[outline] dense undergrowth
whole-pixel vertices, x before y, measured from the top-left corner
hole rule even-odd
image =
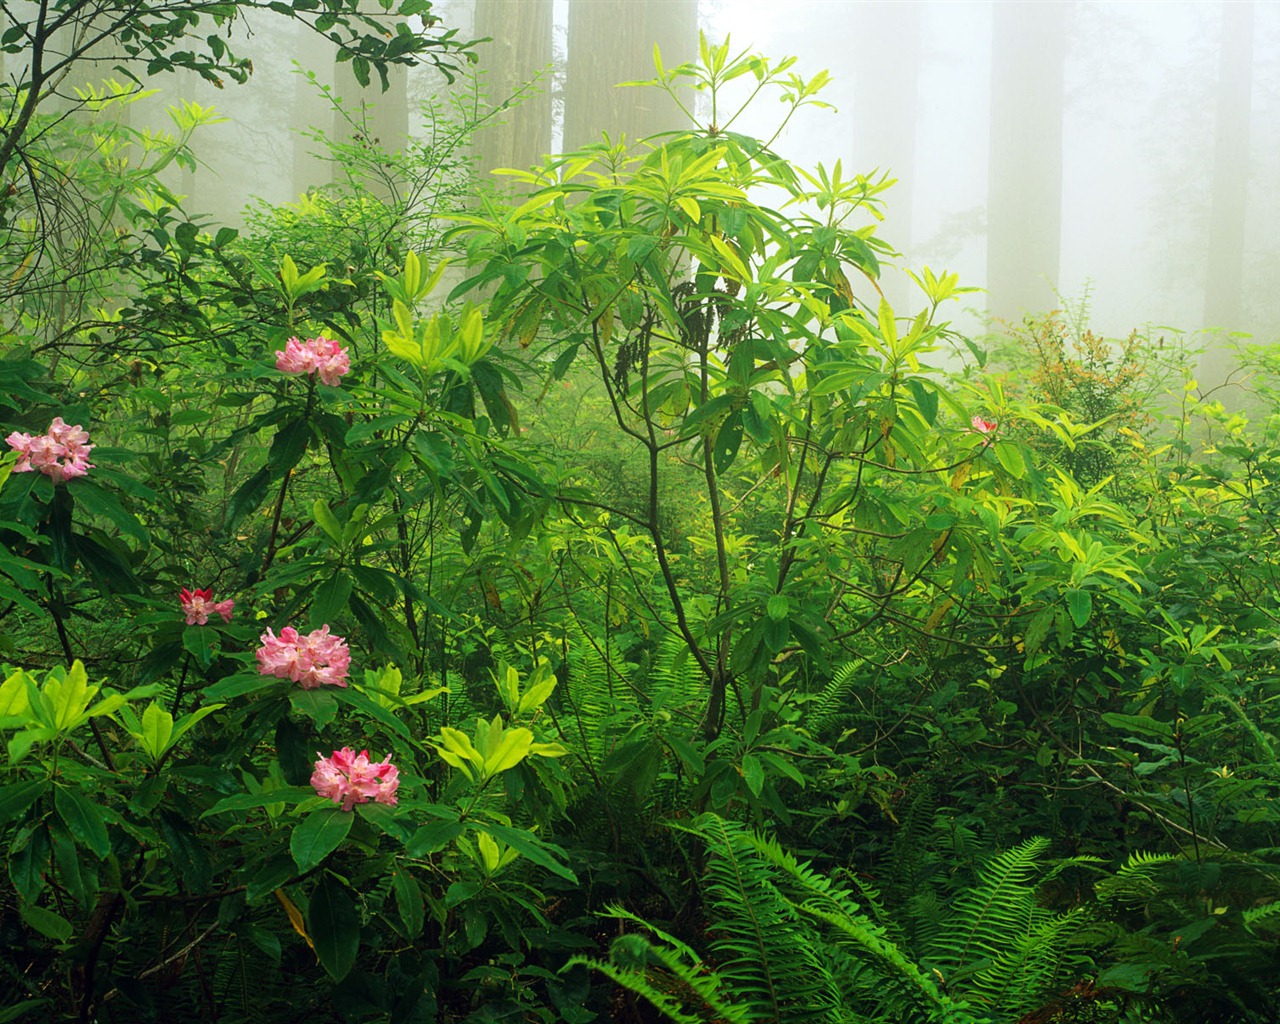
[[[0,783],[0,834],[9,867],[0,905],[0,1020],[778,1021],[1271,1021],[1280,1009],[1277,711],[1277,411],[1265,353],[1257,353],[1252,421],[1204,396],[1175,348],[1095,337],[1079,315],[1033,318],[990,345],[959,337],[942,317],[963,290],[953,276],[918,267],[919,308],[892,310],[876,285],[892,251],[892,183],[832,168],[798,169],[766,141],[734,133],[733,81],[794,110],[817,101],[823,77],[705,43],[699,63],[659,71],[654,85],[680,104],[692,85],[711,114],[685,132],[632,144],[604,141],[510,176],[510,201],[468,179],[465,122],[393,168],[412,187],[386,192],[387,161],[359,145],[340,148],[348,183],[254,215],[243,232],[205,224],[161,183],[210,112],[184,107],[172,140],[108,125],[122,89],[98,97],[97,144],[74,118],[43,127],[44,160],[81,185],[84,243],[41,236],[14,201],[2,209],[17,292],[1,324],[0,421],[9,440],[0,484],[0,725],[7,747]]]

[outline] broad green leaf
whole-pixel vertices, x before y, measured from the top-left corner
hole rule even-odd
[[[767,614],[770,619],[776,622],[784,621],[788,617],[789,611],[789,603],[788,598],[784,595],[774,594],[768,599],[767,606]]]
[[[303,800],[315,800],[316,791],[309,786],[283,786],[275,790],[265,790],[261,792],[242,792],[224,797],[199,817],[206,818],[213,814],[226,814],[235,810],[251,810],[275,804],[301,804]]]
[[[193,656],[200,668],[208,668],[221,648],[221,637],[216,629],[208,626],[191,625],[184,629],[182,635],[182,647]]]
[[[389,805],[373,802],[355,805],[355,813],[360,817],[402,844],[407,842],[411,837],[413,830],[410,824],[398,817],[396,808]]]
[[[317,809],[306,816],[294,827],[290,840],[290,851],[300,873],[305,873],[318,865],[344,841],[351,829],[354,818],[353,814],[334,805]]]
[[[323,689],[318,688],[309,690],[294,689],[289,692],[289,701],[295,712],[312,720],[319,729],[325,728],[336,716],[338,704],[334,694]]]
[[[70,939],[73,933],[73,927],[70,921],[54,912],[35,905],[23,903],[19,908],[22,919],[38,932],[58,942],[64,942]]]
[[[1002,467],[1012,476],[1016,478],[1021,478],[1025,475],[1026,469],[1025,462],[1020,447],[1014,442],[999,440],[995,442],[994,448],[997,459]]]
[[[477,848],[486,874],[492,874],[499,866],[501,854],[498,844],[489,834],[482,831],[477,834]]]
[[[1166,722],[1143,715],[1134,715],[1108,712],[1101,715],[1102,720],[1112,727],[1130,732],[1138,736],[1143,736],[1172,742],[1174,738],[1174,727]]]
[[[54,714],[54,724],[60,730],[67,730],[78,724],[83,714],[98,688],[89,686],[83,664],[77,659],[61,680],[51,675],[44,685],[44,692],[49,697]]]
[[[744,754],[741,763],[743,777],[748,789],[754,796],[759,797],[763,788],[765,777],[764,770],[759,760],[753,754]]]
[[[1077,628],[1083,628],[1090,619],[1092,611],[1092,599],[1090,591],[1079,589],[1073,589],[1066,592],[1068,607],[1072,620]]]
[[[430,823],[419,828],[407,842],[405,852],[408,857],[420,858],[441,850],[464,832],[465,826],[459,821],[439,821]]]
[[[520,699],[518,709],[519,713],[523,714],[534,710],[542,706],[556,688],[557,680],[553,677],[531,687]]]
[[[179,719],[170,738],[170,745],[176,744],[186,732],[204,718],[227,705],[220,703],[207,704]]]
[[[355,963],[360,941],[360,918],[355,904],[345,885],[327,874],[312,894],[307,915],[308,930],[318,958],[328,974],[335,980],[340,980],[348,974]],[[346,815],[349,823],[351,815]]]
[[[27,691],[27,674],[20,669],[12,672],[0,685],[0,720],[7,718],[24,718],[31,709]]]
[[[393,882],[397,911],[405,929],[404,935],[413,941],[421,935],[425,920],[425,906],[422,891],[417,881],[405,867],[398,865],[393,872]]]
[[[321,499],[317,499],[312,508],[314,520],[329,537],[337,544],[341,544],[343,533],[341,526],[329,507],[328,503]],[[350,433],[347,440],[351,442]]]
[[[533,733],[526,728],[518,727],[504,730],[500,742],[484,761],[483,772],[486,777],[494,776],[517,765],[527,757],[533,742]]]
[[[565,852],[558,847],[545,843],[532,833],[522,829],[491,822],[474,823],[474,828],[487,833],[511,847],[529,860],[576,884],[577,879],[573,872],[560,861]]]
[[[140,741],[153,760],[158,760],[167,749],[173,732],[173,716],[154,701],[146,709],[142,715]]]
[[[105,858],[112,851],[105,821],[99,807],[77,790],[59,786],[54,793],[54,805],[59,816],[77,842],[100,858]]]
[[[22,813],[28,807],[43,795],[48,785],[47,780],[35,780],[10,784],[0,787],[0,826],[5,824]]]
[[[701,209],[699,204],[695,198],[685,196],[677,198],[676,203],[689,218],[696,223],[699,223],[701,218]]]

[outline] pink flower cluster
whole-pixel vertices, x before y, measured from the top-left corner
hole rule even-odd
[[[367,749],[357,754],[345,747],[327,758],[322,756],[315,763],[315,769],[310,781],[318,795],[331,799],[346,811],[351,811],[355,804],[372,801],[394,806],[397,802],[396,794],[399,783],[398,769],[388,760],[381,762],[369,762]]]
[[[180,591],[179,598],[181,608],[186,617],[186,625],[205,625],[213,614],[221,615],[225,622],[230,622],[234,601],[229,599],[219,602],[213,602],[213,592],[211,588],[191,590],[184,588]]]
[[[998,424],[994,422],[988,421],[979,416],[974,416],[971,421],[971,426],[974,431],[987,437],[993,435],[997,428]]]
[[[276,352],[276,369],[287,373],[306,374],[318,374],[323,383],[330,386],[337,386],[342,376],[350,372],[351,366],[348,351],[335,341],[320,337],[302,341],[296,337],[290,337],[284,350]]]
[[[289,679],[300,684],[303,689],[313,689],[323,685],[347,686],[346,679],[350,663],[350,652],[343,638],[329,633],[328,624],[304,636],[291,626],[283,628],[278,638],[269,628],[261,637],[262,646],[255,652],[261,674]]]
[[[55,417],[46,434],[35,436],[14,431],[5,439],[10,447],[21,454],[12,472],[41,471],[58,483],[63,483],[73,478],[83,476],[94,466],[88,462],[88,454],[94,445],[88,444],[88,435],[79,424],[69,426],[59,417]]]

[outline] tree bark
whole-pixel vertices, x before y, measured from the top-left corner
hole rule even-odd
[[[1244,328],[1242,280],[1243,276],[1250,147],[1250,121],[1252,86],[1254,5],[1251,0],[1233,0],[1221,3],[1222,29],[1214,147],[1214,168],[1207,259],[1204,314],[1205,326],[1237,330]]]
[[[991,316],[1016,321],[1028,314],[1056,308],[1061,239],[1063,83],[1069,4],[1015,1],[994,4],[991,91],[987,277],[988,309]]]
[[[866,174],[874,168],[898,180],[886,194],[887,224],[884,234],[886,241],[908,256],[912,241],[912,195],[915,177],[918,100],[918,82],[922,49],[921,10],[919,4],[890,0],[871,0],[854,7],[855,40],[859,56],[854,70],[855,92],[859,99],[852,108],[855,171]],[[919,294],[904,273],[881,283],[894,307],[916,300]]]
[[[696,54],[698,25],[696,0],[568,0],[568,64],[563,146],[570,150],[599,140],[604,131],[616,142],[622,132],[632,141],[663,131],[683,127],[682,116],[667,96],[655,89],[615,87],[619,82],[654,78],[653,47],[658,44],[666,68],[692,60]]]
[[[477,133],[474,147],[480,177],[501,186],[501,179],[488,179],[491,172],[499,167],[524,169],[539,162],[551,151],[552,115],[551,73],[553,30],[553,0],[476,0],[474,36],[492,39],[478,50],[489,101],[495,107],[510,100],[536,78],[541,77],[527,92]]]

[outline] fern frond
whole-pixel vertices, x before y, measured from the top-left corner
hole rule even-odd
[[[821,944],[813,930],[776,886],[770,862],[763,858],[746,829],[713,815],[704,815],[686,829],[701,838],[711,855],[706,868],[706,893],[714,914],[712,951],[720,965],[719,974],[748,1005],[758,1020],[787,1024],[829,1020],[840,1004],[840,993],[827,963],[817,954]]]
[[[966,990],[986,1005],[1000,1010],[1002,1015],[1019,1016],[1039,1005],[1043,994],[1062,987],[1062,974],[1067,968],[1077,977],[1091,964],[1090,959],[1073,951],[1086,916],[1082,907],[1064,914],[1047,916],[1023,935],[1012,936],[989,966],[966,981]]]
[[[1275,901],[1262,906],[1254,907],[1245,910],[1242,915],[1245,928],[1251,932],[1257,927],[1270,930],[1280,930],[1280,901]]]
[[[896,1005],[882,1007],[900,1016],[908,1003],[914,1016],[924,1019],[958,1019],[964,1008],[940,990],[935,982],[899,946],[890,935],[888,929],[867,915],[849,891],[841,888],[781,847],[776,841],[748,832],[743,837],[779,875],[778,885],[783,894],[804,913],[830,926],[832,938],[841,949],[855,959],[871,964],[875,969],[859,981],[862,997]],[[884,914],[877,905],[876,913]]]
[[[650,944],[647,952],[648,964],[645,969],[619,965],[590,958],[573,957],[566,966],[584,965],[603,974],[623,988],[645,999],[667,1018],[679,1024],[754,1024],[755,1019],[744,1006],[729,1001],[722,994],[720,980],[699,961],[687,963],[675,952]]]
[[[978,963],[998,957],[1008,946],[1011,937],[1027,934],[1044,920],[1047,913],[1036,906],[1035,887],[1030,883],[1038,870],[1037,859],[1048,847],[1048,840],[1042,837],[1034,837],[990,859],[979,871],[977,884],[964,891],[954,903],[952,915],[931,945],[932,958],[945,967],[944,973],[953,974],[972,971]]]
[[[709,815],[699,819],[693,831],[700,835],[714,834],[722,847],[730,847],[740,864],[748,865],[752,885],[769,891],[771,901],[782,900],[802,916],[799,938],[820,957],[824,991],[809,995],[819,997],[814,1009],[825,1015],[864,1021],[869,1011],[877,1011],[877,1019],[888,1021],[946,1021],[958,1024],[973,1021],[964,1004],[950,998],[896,943],[885,928],[869,917],[852,893],[786,851],[774,840]],[[766,939],[776,964],[780,943],[797,940],[770,927]],[[791,1005],[788,1020],[803,1019]]]
[[[1138,851],[1130,855],[1127,861],[1112,876],[1099,880],[1095,885],[1095,892],[1099,900],[1104,903],[1115,902],[1131,906],[1143,904],[1160,893],[1162,887],[1156,878],[1165,865],[1185,860],[1181,855]]]
[[[817,736],[833,724],[846,709],[849,696],[854,689],[865,661],[861,658],[841,664],[834,672],[830,680],[822,690],[810,703],[804,718],[805,726],[811,735]]]

